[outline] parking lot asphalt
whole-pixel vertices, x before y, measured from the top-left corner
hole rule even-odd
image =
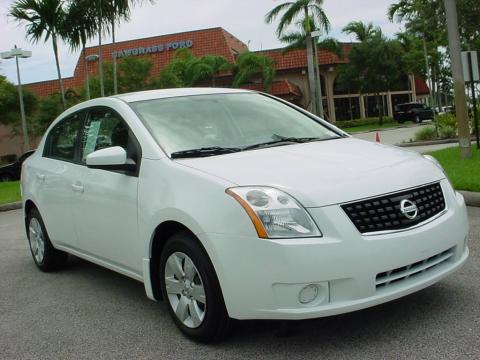
[[[20,210],[0,214],[0,359],[260,359],[480,359],[480,208],[468,208],[471,225],[470,259],[464,268],[434,286],[396,301],[353,313],[320,319],[288,323],[268,321],[250,321],[238,322],[232,335],[223,343],[212,345],[197,344],[182,336],[168,316],[165,304],[152,302],[145,297],[143,284],[77,258],[71,258],[66,269],[58,273],[46,274],[37,270],[30,255],[23,230]]]

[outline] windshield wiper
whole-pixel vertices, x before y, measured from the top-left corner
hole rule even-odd
[[[327,139],[315,137],[305,137],[301,138],[289,137],[283,137],[279,135],[273,135],[278,138],[277,140],[251,145],[243,148],[243,150],[248,150],[260,148],[278,146],[299,143],[303,143],[317,141],[322,141]]]
[[[172,159],[185,158],[206,157],[225,154],[239,152],[244,150],[240,148],[236,148],[220,147],[216,146],[214,147],[206,147],[197,149],[185,150],[172,153],[171,156]]]

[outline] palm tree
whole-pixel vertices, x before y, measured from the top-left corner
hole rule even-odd
[[[207,55],[201,58],[201,63],[205,65],[207,70],[208,76],[211,80],[212,87],[216,87],[216,79],[218,75],[222,73],[231,70],[232,66],[223,56],[211,55]]]
[[[332,38],[325,38],[321,40],[314,39],[314,53],[316,89],[315,98],[320,99],[320,103],[318,106],[318,113],[320,117],[324,118],[323,98],[319,65],[318,58],[318,48],[329,51],[340,57],[344,56],[342,49],[338,41]],[[285,43],[288,45],[283,49],[283,53],[298,49],[305,49],[307,46],[307,35],[305,31],[306,26],[304,24],[302,20],[296,23],[300,30],[287,33],[280,37],[280,41]],[[316,30],[317,28],[314,17],[310,17],[309,21],[311,22],[310,28]]]
[[[275,19],[280,16],[280,20],[276,32],[279,38],[286,35],[285,31],[296,20],[302,24],[306,35],[307,58],[308,66],[309,82],[310,94],[314,95],[316,86],[315,81],[314,56],[311,32],[315,30],[321,30],[328,33],[330,27],[330,23],[323,9],[324,0],[297,0],[292,2],[287,2],[279,5],[273,9],[266,15],[265,20],[269,24]],[[312,103],[312,111],[317,113],[320,108],[318,103],[320,99],[317,99],[316,96],[311,96],[313,100]],[[316,24],[316,29],[312,27],[312,18]]]
[[[86,98],[90,100],[90,89],[88,75],[88,69],[85,50],[87,41],[95,36],[98,26],[95,8],[91,8],[91,1],[87,0],[77,0],[69,3],[66,12],[65,22],[62,31],[62,37],[69,45],[72,51],[74,51],[81,48],[82,59],[84,64],[85,88],[86,94]]]
[[[381,31],[379,27],[374,27],[373,23],[366,23],[359,21],[353,21],[348,24],[343,28],[343,32],[350,35],[354,35],[357,41],[361,42],[365,42],[366,40],[370,39],[375,36],[381,35]]]
[[[59,63],[58,48],[57,40],[60,35],[65,15],[64,11],[62,7],[63,0],[17,0],[10,6],[9,13],[16,21],[26,24],[26,37],[35,44],[42,39],[46,42],[51,38],[55,58],[59,83],[63,107],[66,108],[65,95],[64,87]]]
[[[116,42],[115,33],[115,29],[116,23],[129,20],[131,12],[131,6],[137,4],[142,4],[144,0],[96,0],[98,9],[99,21],[100,24],[104,24],[108,29],[107,31],[111,33],[112,39],[112,43],[114,46]],[[118,94],[117,65],[116,56],[112,57],[113,81],[113,93]],[[102,32],[99,28],[99,46],[101,46],[101,38]],[[149,0],[152,4],[155,0]],[[100,67],[102,66],[100,62]]]
[[[273,59],[268,56],[263,55],[247,51],[239,55],[236,63],[233,68],[233,87],[238,87],[245,83],[253,77],[259,74],[261,74],[263,86],[266,92],[270,91],[275,74],[275,63]]]

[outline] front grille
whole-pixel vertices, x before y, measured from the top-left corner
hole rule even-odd
[[[377,274],[376,279],[376,290],[387,287],[393,284],[397,284],[404,280],[415,277],[425,273],[429,272],[445,263],[454,253],[454,247],[443,252],[412,264],[388,271]]]
[[[405,229],[411,227],[427,220],[442,212],[446,207],[445,201],[441,186],[438,182],[429,185],[378,197],[359,201],[342,205],[342,208],[356,227],[362,234],[381,231],[392,231]],[[402,200],[408,200],[416,205],[418,209],[417,217],[410,219],[400,211]]]

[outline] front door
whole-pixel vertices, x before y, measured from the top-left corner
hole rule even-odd
[[[31,173],[36,184],[35,188],[38,190],[36,194],[39,210],[45,223],[51,241],[56,245],[74,247],[76,243],[76,233],[72,215],[71,203],[75,193],[72,184],[73,180],[78,177],[78,172],[82,167],[79,163],[78,147],[79,135],[83,120],[82,113],[75,113],[62,120],[50,131],[45,143],[44,151],[39,160],[31,163]]]
[[[88,168],[85,164],[79,172],[74,184],[78,190],[72,205],[78,238],[78,247],[81,252],[105,262],[126,272],[130,272],[136,275],[142,274],[141,246],[138,242],[137,201],[138,175],[116,171],[112,171]],[[127,156],[137,162],[140,167],[141,151],[138,142],[124,120],[112,109],[103,107],[90,109],[87,113],[81,138],[80,152],[81,161],[84,165],[87,155],[94,151],[115,146],[122,146],[127,152]]]

